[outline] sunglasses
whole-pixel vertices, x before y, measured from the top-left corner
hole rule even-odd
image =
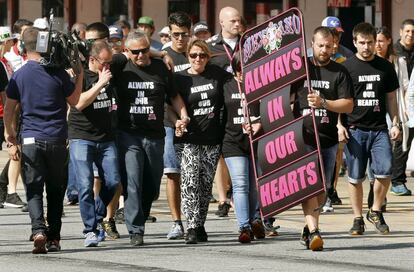
[[[204,59],[208,57],[209,56],[205,53],[190,53],[189,56],[190,58],[195,59],[198,57],[201,59]]]
[[[160,34],[159,36],[162,38],[170,37],[169,36],[169,34]]]
[[[189,33],[185,32],[172,32],[171,35],[176,39],[178,39],[181,35],[181,38],[188,38],[190,36]]]
[[[148,47],[146,48],[133,50],[128,48],[128,49],[131,53],[135,55],[139,55],[140,53],[145,54],[149,52],[150,48]]]

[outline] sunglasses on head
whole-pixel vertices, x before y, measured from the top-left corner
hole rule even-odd
[[[198,57],[200,57],[202,59],[207,58],[208,55],[205,53],[190,53],[189,56],[190,58],[194,59]]]
[[[185,32],[172,32],[171,35],[175,38],[177,39],[178,38],[181,36],[183,38],[188,38],[190,36],[189,33]]]
[[[132,50],[133,49],[129,49],[130,52],[135,55],[139,55],[140,53],[144,54],[149,52],[150,48],[148,46],[147,48]]]

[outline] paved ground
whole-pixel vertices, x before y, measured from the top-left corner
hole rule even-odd
[[[235,217],[232,211],[227,219],[219,219],[213,214],[218,205],[212,203],[206,226],[210,242],[189,246],[184,244],[183,240],[169,242],[165,237],[171,224],[165,197],[165,183],[159,200],[155,202],[152,214],[158,218],[158,222],[146,224],[145,246],[138,248],[130,247],[125,226],[117,226],[121,234],[121,240],[102,242],[98,248],[83,248],[82,227],[78,206],[65,206],[66,216],[63,220],[62,241],[63,252],[44,255],[31,255],[32,244],[28,240],[30,232],[29,216],[18,209],[0,209],[0,271],[11,272],[16,271],[182,271],[298,271],[306,269],[306,272],[317,271],[414,271],[414,197],[388,197],[388,211],[385,216],[391,230],[391,234],[384,236],[375,233],[373,226],[368,223],[365,235],[360,237],[352,237],[346,234],[352,223],[351,211],[345,181],[341,178],[338,189],[345,204],[335,207],[335,213],[322,215],[321,224],[326,249],[322,252],[312,252],[303,248],[298,241],[303,219],[300,209],[294,208],[277,216],[277,224],[281,226],[280,236],[257,241],[247,245],[242,245],[237,242],[237,230]],[[5,162],[5,153],[0,151],[0,168]],[[408,186],[414,189],[414,179],[410,178]],[[19,193],[22,197],[24,193],[20,185]]]

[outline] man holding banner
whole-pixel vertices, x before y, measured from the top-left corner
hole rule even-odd
[[[390,184],[392,169],[392,149],[390,140],[398,140],[400,133],[396,96],[395,90],[399,87],[398,79],[392,64],[386,60],[374,54],[376,35],[376,29],[369,23],[360,23],[353,28],[353,41],[357,51],[356,55],[348,59],[344,64],[351,76],[355,91],[355,107],[352,113],[346,115],[345,126],[348,130],[340,130],[340,135],[347,143],[345,150],[348,174],[350,197],[354,215],[354,222],[352,227],[349,231],[351,235],[362,235],[365,229],[364,221],[362,216],[363,192],[362,183],[365,179],[365,175],[368,159],[370,159],[371,167],[375,177],[374,190],[374,204],[367,214],[367,220],[373,223],[379,233],[384,234],[389,233],[389,228],[384,219],[381,208]],[[392,126],[389,134],[386,121],[386,115],[387,109],[392,121]]]
[[[334,39],[331,30],[327,27],[319,27],[314,30],[312,41],[312,46],[313,56],[308,59],[308,65],[310,80],[302,80],[292,85],[291,96],[295,98],[294,109],[293,109],[295,116],[305,116],[304,121],[304,128],[303,132],[306,145],[312,150],[317,149],[313,121],[310,114],[313,108],[314,110],[315,120],[319,136],[319,140],[323,162],[324,174],[326,178],[332,177],[335,166],[335,160],[338,144],[337,124],[338,120],[338,113],[348,113],[352,112],[353,106],[353,90],[350,75],[342,65],[330,60],[333,53]],[[319,212],[318,208],[325,202],[325,194],[320,194],[301,203],[305,215],[306,225],[303,230],[301,240],[307,247],[314,251],[318,251],[323,249],[323,241],[318,230],[319,218]],[[311,93],[308,91],[310,86]]]

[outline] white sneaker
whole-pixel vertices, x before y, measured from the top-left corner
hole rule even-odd
[[[328,197],[326,201],[326,202],[322,209],[322,213],[334,212],[334,207],[333,209],[331,201]]]
[[[183,239],[184,237],[184,230],[182,225],[180,224],[174,223],[171,228],[171,229],[167,235],[167,239],[172,240],[179,239]]]

